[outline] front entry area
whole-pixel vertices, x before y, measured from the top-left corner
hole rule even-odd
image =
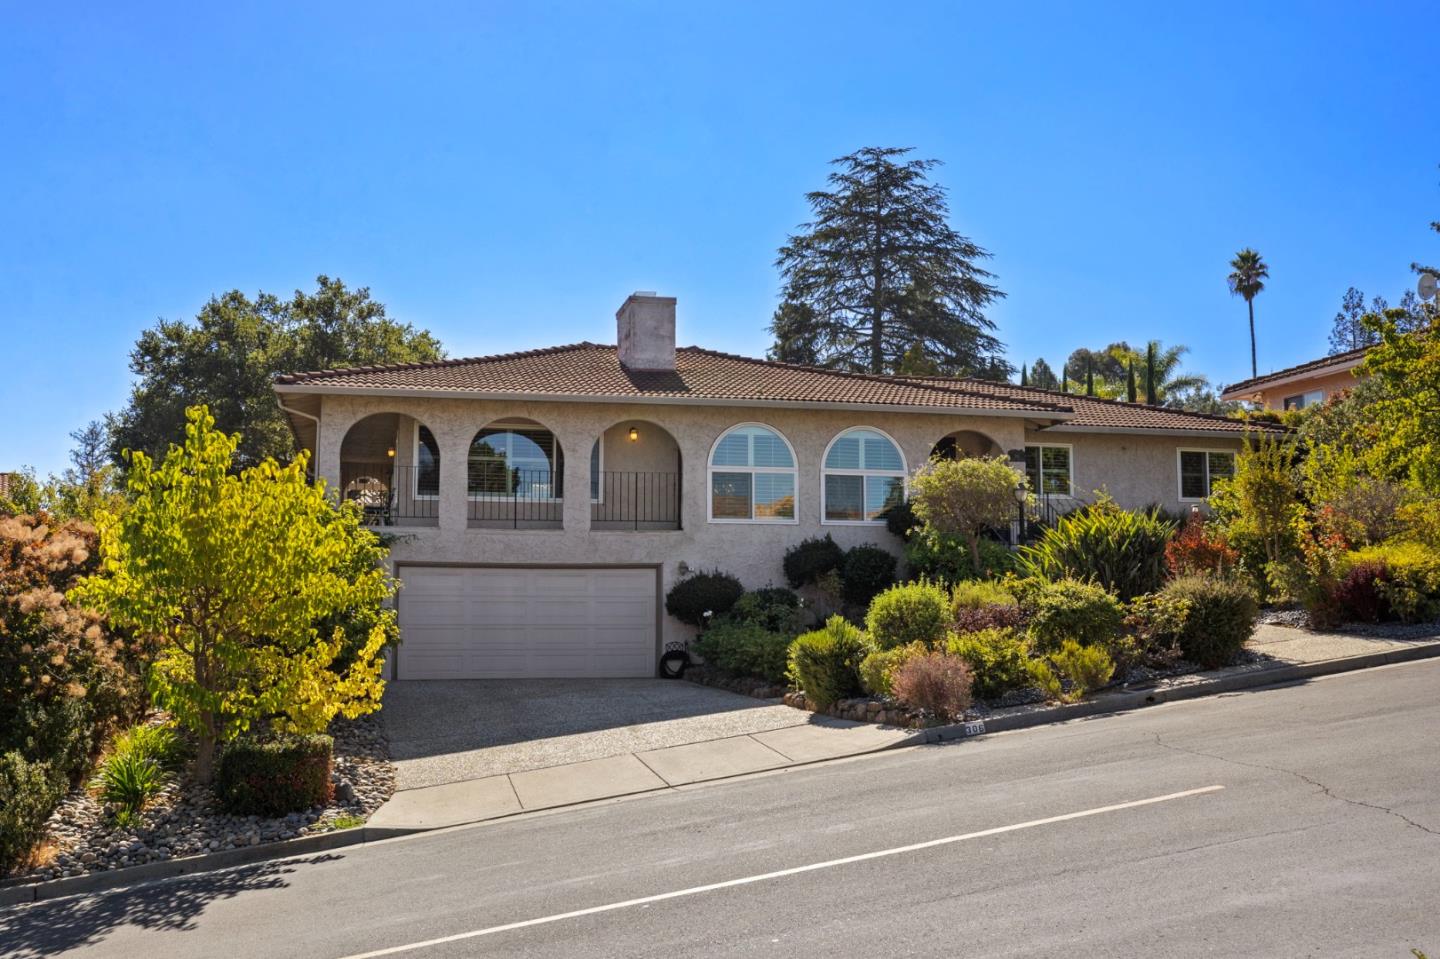
[[[396,570],[402,585],[397,603],[402,642],[392,661],[396,680],[619,678],[655,676],[658,659],[659,575],[654,567],[551,568],[405,565]]]

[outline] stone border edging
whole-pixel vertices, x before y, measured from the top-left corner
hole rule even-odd
[[[860,755],[897,748],[949,741],[992,732],[1005,732],[1103,714],[1130,711],[1154,705],[1298,681],[1321,676],[1440,657],[1440,641],[1356,656],[1247,671],[1180,686],[1119,691],[1081,702],[985,719],[984,733],[966,734],[966,723],[912,730],[913,735],[893,744],[855,754]],[[153,880],[200,873],[368,843],[430,830],[420,828],[362,826],[253,846],[33,883],[0,883],[0,907],[36,902]],[[794,763],[797,767],[814,763]]]

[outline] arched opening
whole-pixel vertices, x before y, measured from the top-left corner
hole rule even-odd
[[[490,422],[472,437],[467,458],[468,526],[481,528],[561,529],[563,525],[563,503],[565,492],[564,455],[558,439],[550,429],[534,420],[522,418],[507,418]]]
[[[936,442],[931,452],[931,458],[953,459],[1004,456],[1004,451],[997,443],[985,434],[971,430],[963,430],[948,434]]]
[[[676,530],[681,528],[682,463],[679,445],[667,430],[651,421],[626,420],[609,426],[593,444],[590,454],[591,529],[600,530]]]
[[[415,418],[400,413],[379,413],[364,417],[349,428],[341,444],[339,489],[342,500],[356,503],[361,508],[366,524],[378,526],[404,525],[415,526],[434,526],[438,524],[440,468],[440,450],[433,433]]]

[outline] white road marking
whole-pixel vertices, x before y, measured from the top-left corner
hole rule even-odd
[[[341,959],[374,959],[489,935],[613,911],[730,888],[871,860],[889,857],[986,837],[1216,792],[1224,789],[1224,785],[1213,785],[1149,798],[1093,808],[1076,812],[896,847],[663,893],[460,933],[347,956]]]

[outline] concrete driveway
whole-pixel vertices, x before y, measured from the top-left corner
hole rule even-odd
[[[681,681],[655,679],[399,681],[387,685],[382,713],[397,771],[397,789],[408,790],[771,731],[811,723],[811,714],[779,704]]]

